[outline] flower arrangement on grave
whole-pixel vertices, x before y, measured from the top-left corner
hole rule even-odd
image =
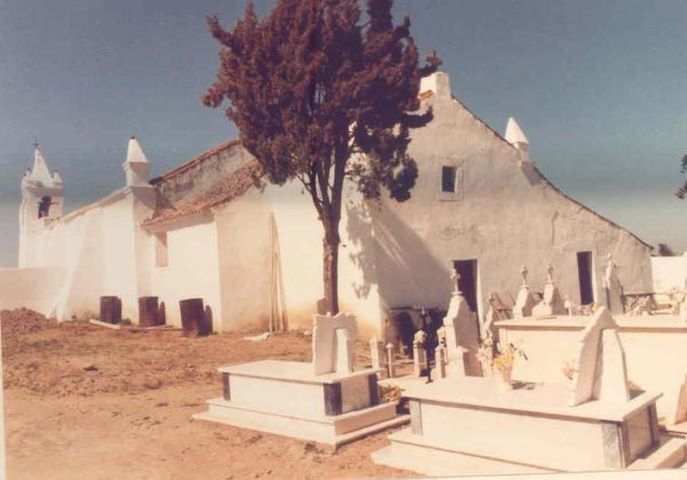
[[[687,290],[676,287],[672,287],[667,293],[668,298],[670,299],[671,309],[671,314],[679,314],[681,309],[681,304],[683,304],[687,298]]]
[[[378,391],[379,399],[383,402],[388,402],[397,401],[401,400],[402,394],[402,390],[400,387],[393,385],[382,385],[378,384]]]
[[[568,380],[572,381],[573,378],[576,371],[576,369],[573,361],[569,360],[563,365],[562,372],[565,377],[569,379]]]
[[[510,343],[504,345],[500,343],[495,344],[491,337],[487,337],[480,345],[478,349],[477,356],[482,365],[484,373],[489,372],[498,373],[501,379],[509,386],[511,385],[511,379],[512,371],[516,358],[522,358],[527,360],[526,354],[520,347]]]

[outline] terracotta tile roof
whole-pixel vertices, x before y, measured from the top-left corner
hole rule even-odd
[[[242,195],[256,185],[256,180],[263,174],[260,166],[254,159],[246,160],[234,170],[219,178],[206,191],[190,191],[172,200],[165,195],[165,185],[169,182],[173,184],[180,176],[201,167],[202,163],[218,155],[222,152],[240,144],[240,140],[231,140],[210,149],[178,167],[163,175],[154,179],[150,183],[158,189],[158,206],[152,217],[142,222],[142,226],[153,226],[171,220],[189,216],[209,211]]]
[[[195,157],[191,160],[168,172],[158,177],[151,179],[149,183],[153,185],[156,185],[164,181],[169,180],[193,168],[209,158],[230,147],[241,143],[239,139],[233,139],[218,145],[217,145]]]
[[[256,161],[251,161],[238,168],[200,196],[187,201],[182,200],[173,205],[162,197],[160,204],[153,217],[142,222],[142,226],[150,226],[159,224],[163,222],[209,211],[213,208],[229,202],[245,193],[256,184],[256,179],[260,177],[262,170]]]

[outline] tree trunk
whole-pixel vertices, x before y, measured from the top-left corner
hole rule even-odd
[[[339,311],[338,292],[338,257],[340,240],[337,232],[326,232],[323,241],[323,264],[324,296],[327,307],[327,311],[332,315],[336,315]]]

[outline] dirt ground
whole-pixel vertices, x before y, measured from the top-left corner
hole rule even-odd
[[[221,395],[221,379],[215,368],[219,366],[268,358],[310,361],[310,337],[298,332],[276,334],[261,342],[244,341],[243,334],[212,335],[204,338],[182,338],[179,331],[165,330],[108,329],[81,322],[57,324],[29,310],[0,311],[2,323],[8,479],[192,479],[295,478],[299,479],[376,477],[381,478],[409,477],[411,473],[372,464],[370,453],[388,444],[386,431],[342,447],[337,451],[308,442],[226,426],[191,420],[192,414],[205,410],[205,400]],[[368,361],[365,345],[357,345],[361,363]]]

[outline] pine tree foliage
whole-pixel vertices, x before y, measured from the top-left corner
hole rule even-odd
[[[202,100],[209,107],[226,106],[226,114],[239,130],[242,144],[260,163],[267,181],[280,185],[295,179],[301,183],[310,196],[324,229],[324,293],[332,314],[338,311],[337,277],[342,191],[345,180],[352,181],[366,198],[378,198],[384,189],[397,201],[407,201],[418,174],[416,163],[407,153],[410,129],[421,127],[432,119],[431,109],[420,114],[418,94],[420,79],[436,70],[440,62],[435,56],[428,57],[427,65],[419,66],[417,47],[410,33],[409,18],[395,26],[392,14],[392,0],[367,0],[364,13],[359,0],[279,0],[263,20],[258,18],[250,2],[243,18],[230,29],[224,28],[216,16],[208,18],[209,31],[221,45],[218,74]]]

